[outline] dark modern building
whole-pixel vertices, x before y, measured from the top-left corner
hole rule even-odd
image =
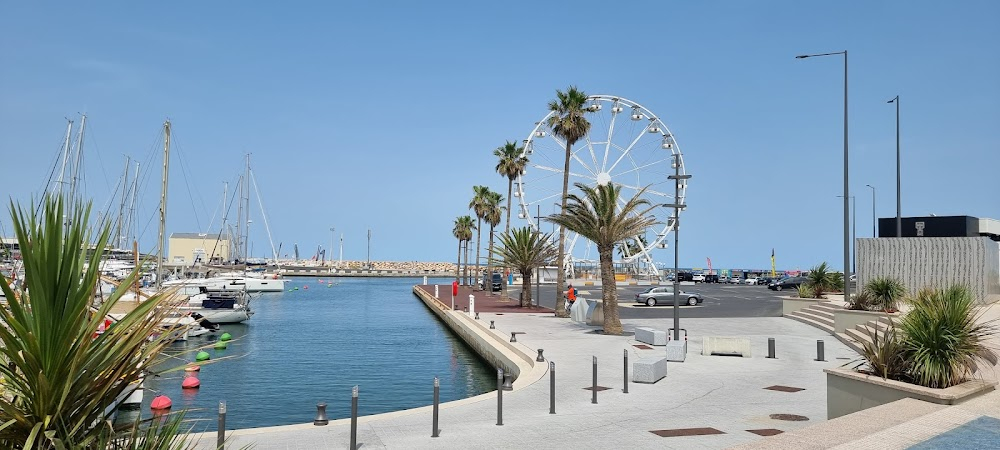
[[[1000,221],[992,219],[984,219],[968,216],[928,216],[926,217],[901,217],[901,224],[902,237],[974,237],[983,236],[988,237],[995,241],[1000,241]],[[896,217],[878,218],[878,234],[880,238],[896,237]]]

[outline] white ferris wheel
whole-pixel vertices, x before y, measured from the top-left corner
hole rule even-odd
[[[684,205],[688,179],[667,179],[677,171],[686,176],[683,158],[675,138],[660,117],[640,104],[618,96],[606,95],[588,96],[586,119],[591,123],[590,132],[573,145],[569,168],[569,193],[584,196],[574,185],[580,183],[593,187],[611,182],[621,187],[621,204],[646,187],[643,197],[654,208],[650,213],[657,221],[644,232],[619,244],[615,251],[615,264],[625,264],[641,273],[658,276],[652,250],[666,248],[669,235],[677,229],[672,204]],[[513,195],[519,200],[519,218],[527,220],[531,228],[544,232],[554,231],[553,240],[558,239],[558,230],[550,230],[537,219],[559,211],[565,160],[565,141],[553,133],[547,123],[554,113],[550,112],[536,123],[528,137],[522,141],[524,148],[522,155],[529,160],[524,172],[515,182]],[[577,263],[595,263],[598,258],[596,246],[589,240],[567,230],[566,257],[561,266],[572,278]]]

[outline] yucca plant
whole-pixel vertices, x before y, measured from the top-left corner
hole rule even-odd
[[[798,286],[797,290],[799,298],[818,298],[816,294],[817,290],[813,286],[811,283],[803,283]]]
[[[962,286],[953,286],[943,290],[933,289],[921,290],[911,301],[914,308],[901,320],[902,344],[910,366],[910,375],[916,384],[933,388],[944,388],[961,383],[973,374],[979,362],[997,358],[994,351],[985,345],[985,340],[996,332],[992,322],[980,323],[974,309],[974,300],[970,292]]]
[[[870,311],[874,306],[875,300],[871,292],[866,289],[864,289],[852,296],[848,302],[847,309],[853,310]]]
[[[855,370],[868,366],[861,371],[887,379],[907,381],[910,364],[907,357],[907,351],[894,325],[891,322],[886,331],[880,333],[877,329],[869,327],[868,332],[871,341],[862,341],[861,358],[856,361]]]
[[[820,265],[812,267],[809,272],[808,278],[808,282],[813,288],[815,298],[822,298],[824,292],[834,289],[834,275],[829,270],[827,263],[823,261]]]
[[[4,395],[0,401],[0,449],[104,449],[109,442],[130,442],[128,433],[122,434],[112,428],[109,419],[116,406],[116,399],[123,398],[131,391],[168,341],[166,336],[150,340],[149,336],[171,310],[165,296],[157,295],[140,304],[103,334],[96,335],[98,328],[126,289],[118,289],[98,308],[92,308],[93,291],[99,276],[99,263],[85,264],[89,249],[93,263],[100,260],[110,235],[109,223],[101,223],[95,237],[88,232],[90,204],[74,203],[66,211],[62,199],[48,198],[36,210],[33,205],[29,212],[10,203],[14,232],[19,243],[24,267],[24,284],[14,293],[8,285],[8,281],[0,274],[0,285],[8,301],[7,308],[0,308],[0,373],[3,379]],[[179,448],[186,444],[177,437],[177,427],[156,427],[150,433],[162,435],[161,443],[151,447],[136,444],[128,448]],[[137,276],[134,271],[123,283],[129,286]]]
[[[871,293],[874,301],[873,306],[880,310],[891,312],[898,310],[899,302],[905,294],[905,288],[899,280],[889,277],[879,277],[871,280],[866,284],[865,289]]]

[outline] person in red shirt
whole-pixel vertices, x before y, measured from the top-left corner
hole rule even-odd
[[[569,306],[566,308],[568,309],[572,307],[576,300],[577,299],[575,287],[574,289],[571,284],[566,287],[568,287],[567,292],[567,297]]]

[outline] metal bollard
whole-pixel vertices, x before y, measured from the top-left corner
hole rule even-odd
[[[357,385],[352,388],[351,426],[351,450],[357,450],[357,430],[358,408],[358,399],[359,389]]]
[[[543,349],[537,349],[538,354],[536,358],[536,362],[544,362],[545,360],[545,358],[543,356]]]
[[[510,342],[517,342],[516,338],[516,334],[518,334],[513,332],[511,333],[511,337],[509,341]]]
[[[550,414],[555,414],[555,366],[555,362],[549,361],[550,377]]]
[[[495,329],[495,325],[493,320],[490,321],[490,327],[488,328],[492,329]]]
[[[314,420],[314,425],[319,426],[323,426],[328,425],[329,420],[326,411],[327,404],[325,402],[321,402],[317,404],[317,412],[316,417]]]
[[[503,426],[502,415],[502,398],[503,386],[502,388],[503,380],[503,369],[497,369],[497,426]]]
[[[597,364],[597,360],[596,356],[593,356],[593,376],[592,381],[593,379],[592,386],[592,404],[597,404]]]
[[[434,378],[433,401],[433,408],[432,431],[432,438],[439,437],[439,389],[440,389],[438,376]]]
[[[503,387],[503,390],[508,391],[512,391],[513,374],[511,373],[505,372],[504,375],[504,379],[502,387]]]
[[[768,354],[767,358],[773,359],[776,358],[775,353],[775,339],[773,338],[768,338]]]
[[[624,386],[623,393],[628,393],[629,379],[628,349],[623,349],[624,355]]]
[[[817,340],[817,356],[816,361],[825,361],[825,353],[824,344],[825,344],[823,340]]]
[[[479,320],[480,319],[479,314],[479,312],[475,312],[475,316],[474,318],[475,320]]]
[[[439,286],[437,285],[434,286],[435,292],[434,290],[434,295],[436,299],[439,298]],[[425,283],[426,285],[426,282]]]
[[[227,410],[225,401],[220,401],[219,406],[218,428],[217,437],[217,450],[224,450],[225,446],[225,421]]]

